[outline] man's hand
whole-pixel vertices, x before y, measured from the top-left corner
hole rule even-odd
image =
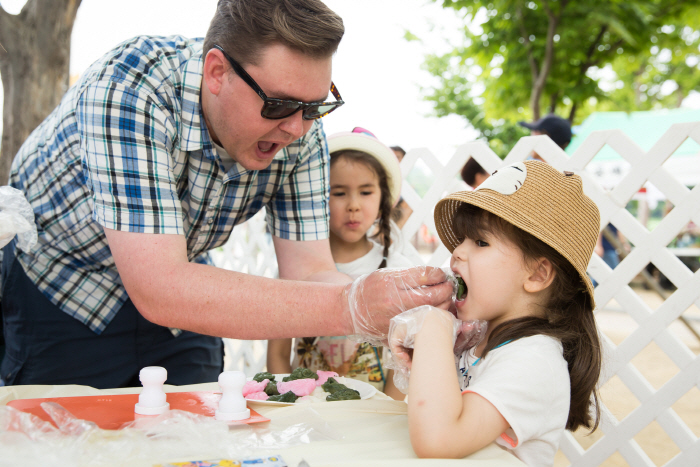
[[[398,314],[422,305],[429,305],[448,309],[453,291],[453,286],[442,269],[434,267],[415,267],[403,269],[381,269],[360,277],[344,288],[342,300],[345,306],[345,315],[350,322],[356,339],[377,346],[387,344],[387,335],[391,318]]]

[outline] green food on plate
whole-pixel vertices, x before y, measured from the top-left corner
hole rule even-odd
[[[318,380],[318,374],[314,371],[307,368],[303,368],[299,367],[292,371],[292,373],[288,376],[283,378],[283,382],[291,381],[301,379],[313,379]]]
[[[280,394],[277,388],[277,383],[273,381],[269,381],[264,390],[265,393],[269,396],[271,396],[280,395]]]
[[[274,383],[276,377],[272,374],[268,372],[261,372],[256,374],[253,378],[253,380],[257,382],[261,382],[265,379],[267,379]]]
[[[334,392],[326,397],[327,402],[328,401],[356,400],[361,400],[359,392],[355,390],[345,387],[345,389],[341,389]]]
[[[285,393],[280,395],[275,395],[271,396],[266,400],[268,401],[279,402],[290,403],[294,403],[298,397],[291,391],[289,391]]]

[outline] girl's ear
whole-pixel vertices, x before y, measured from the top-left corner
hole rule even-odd
[[[531,270],[531,275],[526,280],[524,284],[525,290],[530,293],[536,293],[544,290],[551,285],[556,274],[552,262],[543,257],[535,261]]]

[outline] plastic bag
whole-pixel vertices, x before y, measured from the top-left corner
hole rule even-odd
[[[402,393],[407,394],[411,364],[411,353],[410,349],[414,348],[416,336],[421,329],[424,321],[428,314],[436,311],[440,312],[440,316],[449,321],[452,328],[452,342],[454,354],[459,355],[467,349],[479,344],[486,334],[488,322],[479,320],[471,321],[463,321],[458,319],[451,313],[436,309],[430,306],[421,306],[397,315],[391,321],[389,333],[390,359],[384,363],[385,367],[394,370],[394,384]]]
[[[59,428],[34,416],[6,406],[0,408],[0,465],[49,466],[105,466],[122,465],[150,467],[154,464],[174,459],[239,458],[251,456],[262,450],[276,450],[316,441],[337,440],[343,438],[311,407],[301,407],[276,414],[269,423],[231,426],[214,418],[178,410],[172,410],[160,416],[139,418],[118,430],[102,430],[93,423],[78,419],[57,403],[43,403],[42,407],[51,417]]]
[[[34,213],[31,206],[21,191],[9,186],[2,186],[0,189],[0,249],[8,243],[17,235],[18,238],[17,247],[28,252],[37,242],[37,230],[34,219]]]
[[[422,266],[402,269],[383,269],[361,276],[346,287],[344,292],[347,304],[346,313],[352,321],[354,332],[350,338],[359,342],[367,342],[375,346],[386,345],[390,320],[393,316],[422,305],[439,305],[448,302],[454,293],[454,285],[445,271],[439,268]]]

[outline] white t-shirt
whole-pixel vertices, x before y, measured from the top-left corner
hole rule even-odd
[[[568,418],[570,399],[570,382],[567,363],[563,356],[563,347],[558,340],[548,336],[538,335],[516,340],[490,351],[485,359],[477,359],[472,349],[464,352],[458,360],[460,386],[463,392],[474,392],[488,400],[511,425],[496,441],[499,446],[511,450],[513,454],[529,466],[539,466],[552,465]]]
[[[392,221],[391,238],[392,243],[389,249],[386,268],[402,268],[416,266],[423,266],[424,262],[411,243],[404,240],[403,236],[398,228]],[[384,246],[372,241],[373,245],[372,249],[365,255],[353,261],[346,263],[336,263],[337,270],[351,277],[353,280],[362,275],[377,270],[383,259]]]

